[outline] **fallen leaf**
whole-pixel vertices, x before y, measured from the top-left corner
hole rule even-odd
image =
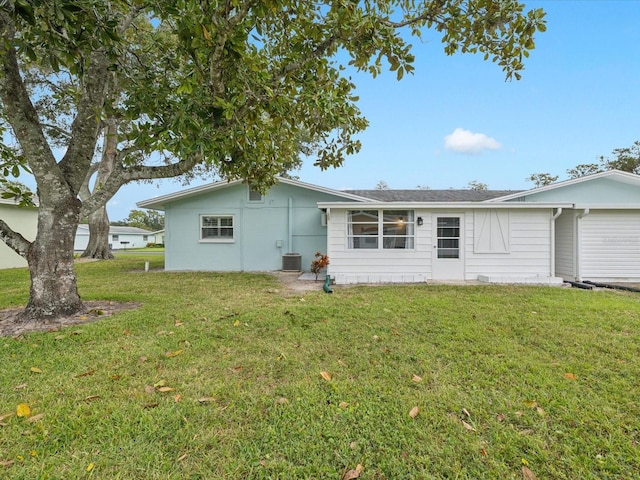
[[[564,376],[566,379],[571,380],[577,380],[577,378],[575,374],[571,373],[565,373]]]
[[[7,461],[0,461],[0,466],[3,467],[8,467],[14,464],[15,462],[14,460],[11,460]]]
[[[215,397],[202,397],[198,399],[198,402],[203,404],[205,403],[209,403],[215,401]]]
[[[93,369],[86,372],[76,375],[75,378],[79,378],[89,376],[94,374],[97,370],[98,369]]]
[[[111,379],[115,381],[119,380],[121,379],[121,375],[118,374],[114,374],[110,376]]]
[[[145,356],[140,356],[138,360],[138,363],[143,363],[147,361],[147,357]]]
[[[357,442],[353,441],[351,441],[349,446],[351,450],[354,450],[357,446]]]
[[[343,409],[347,408],[349,405],[349,403],[342,401],[339,403],[339,407]]]
[[[504,414],[500,413],[496,415],[496,417],[497,421],[501,422],[505,420],[506,416]]]
[[[18,417],[22,417],[27,418],[31,416],[31,411],[30,406],[24,403],[22,403],[17,406],[16,410],[16,414]]]
[[[150,402],[152,403],[148,403],[143,406],[144,409],[149,409],[154,408],[158,406],[158,403],[156,402]]]
[[[326,371],[321,371],[320,373],[321,377],[327,381],[331,381],[332,379],[332,374]]]
[[[174,402],[177,403],[181,402],[182,397],[181,394],[178,394],[174,396]]]
[[[471,418],[471,416],[469,412],[466,408],[463,408],[462,410],[465,415],[469,418]]]
[[[347,366],[345,362],[339,359],[338,362],[338,364],[344,367],[346,367]]]
[[[523,465],[522,467],[522,471],[523,475],[526,480],[537,480],[537,478],[534,474],[528,467]]]
[[[79,316],[78,319],[82,321],[87,320],[88,317],[85,315],[81,315],[83,316]]]
[[[525,405],[530,408],[534,408],[538,405],[536,401],[528,401],[524,403],[526,404]]]
[[[30,370],[31,372],[36,373],[42,373],[42,370],[40,368],[36,367],[31,367]]]
[[[488,455],[487,451],[483,448],[481,448],[480,451],[481,456],[483,457],[487,457]]]
[[[2,422],[6,419],[9,418],[15,414],[12,412],[6,414],[0,415],[0,422]]]
[[[476,432],[476,430],[473,426],[468,423],[464,421],[462,421],[463,426],[468,430],[471,431]]]
[[[53,338],[56,340],[61,340],[65,338],[65,335],[58,335]]]
[[[415,374],[413,374],[412,377],[412,381],[417,383],[422,381],[422,378],[419,376]]]
[[[184,324],[183,322],[176,320],[174,324],[176,326],[183,326]]]
[[[415,406],[410,410],[409,415],[411,418],[415,418],[418,415],[419,411],[420,411],[418,406]]]
[[[44,416],[45,415],[41,413],[36,415],[35,415],[28,418],[28,422],[30,423],[34,423],[40,421]]]
[[[153,385],[155,389],[156,388],[161,387],[166,385],[166,380],[162,379],[161,380],[157,382]]]
[[[359,477],[364,467],[360,464],[358,464],[355,469],[350,470],[346,472],[342,478],[342,480],[351,480],[355,479]]]
[[[183,350],[180,349],[173,352],[166,352],[165,355],[168,359],[169,358],[175,357],[183,353]]]
[[[536,406],[536,409],[537,413],[541,416],[545,416],[546,414],[546,413],[542,408],[538,406],[537,408]]]
[[[153,386],[149,385],[145,385],[144,389],[146,394],[153,394],[155,392],[155,388]]]
[[[24,383],[13,387],[14,390],[18,390],[26,388],[29,385],[26,383]]]
[[[94,468],[94,463],[89,463],[89,464],[86,469],[87,472],[91,472]]]
[[[180,462],[184,460],[188,457],[188,454],[186,453],[182,455],[177,459],[177,462]]]
[[[524,414],[522,413],[524,412],[519,411],[515,412],[515,415],[519,417],[520,417]]]
[[[100,395],[90,395],[85,398],[85,401],[94,401],[101,398]]]
[[[164,393],[174,391],[175,389],[171,387],[165,386],[163,387],[158,388],[158,391]]]
[[[235,320],[237,321],[234,321],[233,326],[236,327],[240,325],[240,321],[239,320]]]
[[[274,402],[277,404],[282,405],[290,403],[288,399],[284,397],[280,397]]]

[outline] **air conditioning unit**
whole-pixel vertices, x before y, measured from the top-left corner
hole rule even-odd
[[[302,271],[302,256],[297,253],[287,253],[282,256],[282,271]]]

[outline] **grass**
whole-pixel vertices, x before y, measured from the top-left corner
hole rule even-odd
[[[319,291],[287,296],[271,275],[162,272],[162,257],[124,255],[113,261],[78,264],[78,276],[84,300],[140,301],[143,307],[92,323],[55,332],[0,339],[0,462],[10,463],[0,473],[14,479],[54,478],[147,479],[338,479],[361,463],[360,479],[523,478],[523,465],[540,479],[618,479],[635,477],[640,469],[640,295],[631,293],[503,286],[400,286],[336,288],[331,296]],[[0,271],[0,309],[27,303],[28,277],[25,269]],[[24,402],[38,421],[10,415]],[[144,261],[149,261],[153,270],[144,274]],[[408,414],[416,405],[420,412],[413,418]]]

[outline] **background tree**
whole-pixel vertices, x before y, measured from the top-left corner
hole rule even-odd
[[[488,189],[488,185],[484,183],[475,180],[471,180],[473,181],[468,182],[467,188],[471,190],[482,191],[486,190]]]
[[[378,75],[386,61],[399,79],[414,69],[407,31],[418,36],[424,27],[439,32],[446,53],[477,52],[499,64],[508,79],[520,77],[524,58],[534,46],[534,34],[545,29],[542,9],[527,10],[517,1],[479,0],[416,2],[409,0],[370,2],[333,1],[308,3],[291,0],[203,2],[199,0],[136,0],[59,0],[47,2],[32,0],[3,0],[0,4],[0,125],[16,144],[13,159],[22,159],[35,178],[39,201],[38,234],[31,243],[0,220],[0,239],[28,261],[31,279],[30,299],[22,318],[45,319],[82,310],[73,263],[73,240],[79,219],[104,206],[124,183],[184,175],[188,178],[208,171],[224,179],[243,179],[255,188],[266,189],[299,151],[299,138],[306,134],[314,140],[313,155],[319,168],[340,167],[346,155],[359,151],[360,143],[354,136],[368,125],[356,105],[355,86],[343,70],[347,66]],[[55,157],[51,135],[56,126],[42,118],[34,104],[52,94],[29,91],[26,72],[35,67],[48,70],[52,90],[61,85],[72,104],[63,156]],[[113,156],[113,170],[89,195],[80,199],[80,192],[92,169],[105,119],[117,119],[117,147],[108,154]]]
[[[156,210],[147,210],[145,211],[135,209],[131,211],[126,219],[116,222],[112,222],[112,225],[137,227],[154,231],[162,230],[164,227],[164,215],[160,212]]]
[[[559,176],[554,176],[548,173],[538,173],[536,174],[531,174],[526,180],[534,183],[534,186],[537,188],[551,184],[558,180]]]
[[[577,178],[598,173],[608,168],[603,163],[599,164],[591,163],[589,164],[580,164],[573,168],[566,171],[570,179],[571,178]]]
[[[608,159],[601,157],[601,162],[606,165],[607,169],[615,169],[636,174],[640,174],[640,141],[635,141],[630,147],[614,149],[613,154],[614,158]]]
[[[383,180],[381,180],[376,184],[375,189],[376,190],[388,190],[389,188],[389,186],[387,182]]]

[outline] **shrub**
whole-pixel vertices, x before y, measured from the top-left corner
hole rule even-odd
[[[325,268],[330,264],[328,255],[322,253],[318,251],[315,255],[315,259],[311,263],[311,272],[315,274],[315,279],[318,280],[318,274]]]

